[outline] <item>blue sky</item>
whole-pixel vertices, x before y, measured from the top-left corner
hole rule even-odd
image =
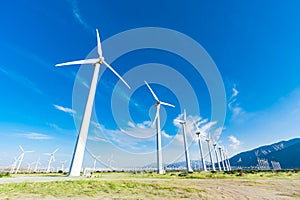
[[[124,31],[146,27],[166,28],[183,34],[200,44],[213,60],[222,78],[226,94],[226,116],[222,135],[214,135],[219,144],[226,147],[230,155],[262,145],[293,138],[299,136],[298,122],[300,117],[300,84],[299,80],[300,24],[299,4],[296,0],[285,3],[281,1],[163,1],[108,1],[84,0],[45,1],[25,1],[19,0],[18,3],[1,2],[0,11],[1,15],[0,24],[2,28],[0,34],[0,125],[0,166],[8,166],[19,153],[18,145],[36,152],[24,156],[24,164],[34,162],[39,156],[44,166],[48,158],[42,153],[50,153],[58,147],[56,167],[62,159],[69,161],[75,145],[78,124],[80,120],[90,76],[91,66],[76,66],[61,68],[53,67],[57,63],[85,58],[96,46],[95,29],[98,28],[103,42]],[[135,90],[130,91],[120,83],[116,84],[118,80],[109,70],[103,71],[98,86],[94,109],[87,147],[89,152],[101,156],[101,161],[116,166],[137,166],[155,162],[155,139],[153,135],[154,129],[148,126],[154,114],[153,100],[145,85],[141,81]],[[204,80],[187,60],[171,52],[158,49],[139,49],[120,56],[110,64],[122,75],[140,66],[151,69],[150,63],[159,63],[175,70],[187,80],[195,92],[195,96],[200,106],[196,109],[188,108],[188,119],[201,121],[200,117],[211,121],[211,103],[210,94]],[[173,123],[173,119],[178,117],[183,108],[178,96],[187,95],[184,91],[178,94],[164,84],[150,84],[162,100],[175,104],[176,108],[162,108],[164,155],[165,163],[182,160],[182,138],[180,126]],[[198,159],[198,152],[191,132],[189,138],[192,159]],[[122,124],[117,123],[113,111],[125,109],[129,110],[131,121],[123,117],[123,112],[117,115]],[[122,48],[118,46],[104,46],[104,56],[111,57],[112,49]],[[167,73],[157,72],[171,83],[179,80]],[[86,154],[84,167],[91,165],[91,157]],[[151,83],[153,73],[140,75]],[[126,81],[130,84],[135,81],[128,74]],[[221,127],[211,126],[211,134]],[[141,139],[143,133],[147,140]],[[128,160],[134,160],[129,165]]]

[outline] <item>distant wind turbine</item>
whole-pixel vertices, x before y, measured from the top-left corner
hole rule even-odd
[[[107,160],[109,164],[109,168],[112,170],[113,170],[112,163],[115,162],[113,158],[113,154],[111,154],[110,158],[107,159],[109,160]]]
[[[51,169],[51,163],[54,162],[55,162],[55,155],[54,157],[55,153],[60,149],[58,147],[54,152],[50,153],[46,153],[44,154],[50,156],[50,158],[48,162],[48,166],[46,172],[49,173]]]
[[[200,154],[201,164],[202,162],[202,167],[203,171],[207,172],[205,171],[207,171],[206,166],[206,164],[203,152],[201,137],[201,133],[199,128],[193,120],[193,123],[196,128],[196,134],[198,137],[198,141]]]
[[[12,167],[10,173],[10,174],[14,173],[14,171],[19,160],[18,161],[18,157],[17,159],[15,156],[14,161],[12,165]]]
[[[68,161],[66,160],[60,162],[61,164],[61,171],[64,172],[65,168],[66,167],[64,167],[66,162]]]
[[[210,140],[211,142],[209,135],[208,138],[206,140],[208,148],[210,159],[212,167],[212,171],[215,171],[215,168],[212,156],[210,145]]]
[[[184,109],[183,116],[183,120],[180,120],[176,119],[174,120],[178,122],[182,125],[183,131],[184,147],[184,148],[186,160],[186,165],[187,171],[188,173],[192,173],[193,171],[191,167],[189,155],[189,151],[188,146],[186,134],[186,122],[187,124],[186,116],[186,112]]]
[[[99,75],[100,65],[103,64],[113,72],[129,89],[130,87],[120,75],[106,62],[102,54],[102,50],[101,45],[98,29],[96,29],[97,41],[97,46],[98,58],[95,58],[75,61],[58,64],[55,66],[77,65],[88,64],[92,64],[94,67],[94,71],[92,80],[85,109],[78,137],[71,164],[70,169],[69,176],[80,176],[80,172],[82,165],[84,154],[86,143],[88,132],[92,110],[98,79]]]
[[[217,160],[218,168],[219,171],[222,171],[220,164],[220,162],[218,156],[216,146],[218,145],[215,143],[214,142],[213,146],[215,154],[216,160]]]
[[[231,171],[231,168],[229,160],[227,155],[227,151],[226,153],[224,148],[223,150],[223,153],[226,165],[227,170],[230,171]]]
[[[162,174],[164,173],[162,161],[162,157],[161,142],[161,135],[160,118],[160,106],[163,105],[172,107],[176,107],[175,106],[169,103],[164,102],[160,101],[152,89],[146,81],[145,82],[152,95],[156,101],[157,102],[153,105],[156,107],[156,114],[153,123],[157,122],[156,123],[157,135],[157,172],[158,174]]]
[[[25,153],[30,153],[35,151],[26,151],[23,149],[21,145],[19,145],[19,147],[21,150],[22,151],[19,157],[18,156],[19,163],[17,168],[15,172],[17,174],[18,173],[23,160]]]
[[[93,154],[92,155],[93,160],[94,158],[93,167],[93,172],[95,172],[96,171],[96,167],[97,159],[101,157],[100,155],[96,156]]]
[[[38,172],[38,167],[41,163],[40,162],[40,156],[36,162],[34,162],[35,164],[34,172]]]
[[[222,154],[222,148],[221,147],[217,148],[219,149],[219,152],[222,166],[223,170],[226,171],[224,160]]]

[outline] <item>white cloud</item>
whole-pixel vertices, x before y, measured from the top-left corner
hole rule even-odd
[[[236,85],[234,85],[234,87],[232,89],[233,94],[232,95],[229,100],[230,101],[231,100],[239,94],[239,92],[236,88]]]
[[[88,140],[94,141],[98,141],[109,142],[107,139],[97,136],[93,135],[95,136],[88,136]]]
[[[218,123],[215,121],[208,121],[208,119],[202,119],[201,116],[194,116],[188,115],[187,118],[186,127],[188,140],[190,140],[197,141],[198,139],[196,134],[194,134],[198,131],[200,131],[202,136],[207,137],[210,135],[211,139],[216,142],[218,141],[222,133],[223,129],[223,127],[213,127]],[[173,120],[173,124],[181,130],[183,126],[176,120],[182,120],[182,114],[180,114]],[[183,143],[183,138],[181,134],[177,134],[175,138],[179,143]]]
[[[39,133],[31,132],[32,133],[17,134],[20,136],[28,139],[39,140],[47,140],[52,139],[54,138],[48,135]]]
[[[236,85],[234,85],[232,89],[232,94],[228,101],[228,107],[231,112],[232,112],[232,119],[236,119],[240,114],[244,113],[243,109],[242,109],[237,101],[237,97],[239,93],[239,92],[236,87]]]
[[[237,149],[241,144],[241,143],[236,137],[231,135],[231,136],[228,137],[228,138],[231,143],[229,146],[234,149]]]
[[[76,113],[75,110],[74,110],[70,108],[68,108],[54,104],[53,105],[56,109],[64,112],[67,113],[71,114],[71,115]]]
[[[128,121],[128,126],[131,126],[129,127],[134,128],[135,127],[134,123],[133,123],[130,121]]]
[[[78,5],[78,1],[76,0],[74,0],[70,3],[72,3],[73,14],[76,20],[78,20],[79,23],[85,28],[89,31],[93,30],[85,21],[82,17],[80,13],[79,7]]]

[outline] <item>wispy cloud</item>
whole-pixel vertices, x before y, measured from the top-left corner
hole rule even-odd
[[[71,115],[76,113],[76,111],[70,108],[64,107],[59,105],[53,104],[53,105],[56,109],[64,112],[67,113],[71,114]]]
[[[48,135],[39,133],[32,132],[30,133],[19,134],[17,135],[28,139],[37,140],[47,140],[52,139],[54,138]]]
[[[73,14],[76,20],[86,29],[90,32],[92,32],[90,31],[94,32],[93,28],[87,24],[81,15],[78,3],[78,0],[73,0],[72,2],[71,0]]]
[[[24,76],[9,70],[0,67],[0,72],[1,72],[7,76],[11,79],[19,83],[35,92],[42,95],[43,94],[41,90],[36,86],[34,82],[31,81],[31,80]]]
[[[229,97],[228,106],[229,109],[232,113],[232,119],[238,118],[236,117],[238,116],[244,112],[243,109],[242,109],[237,101],[237,97],[239,93],[239,92],[236,87],[236,85],[234,85],[232,89],[232,94],[230,98]]]
[[[93,135],[95,136],[88,136],[88,140],[94,141],[98,141],[109,142],[107,139],[97,136]]]
[[[233,149],[237,149],[241,144],[241,142],[234,136],[230,135],[228,138],[231,143],[229,146]]]

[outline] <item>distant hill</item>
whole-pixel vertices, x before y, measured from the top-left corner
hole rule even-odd
[[[258,159],[266,159],[271,167],[271,161],[275,161],[280,163],[282,169],[300,169],[300,138],[296,138],[287,141],[283,141],[269,145],[262,146],[249,151],[243,152],[236,155],[231,158],[230,159],[231,166],[246,168],[255,168],[258,164]]]

